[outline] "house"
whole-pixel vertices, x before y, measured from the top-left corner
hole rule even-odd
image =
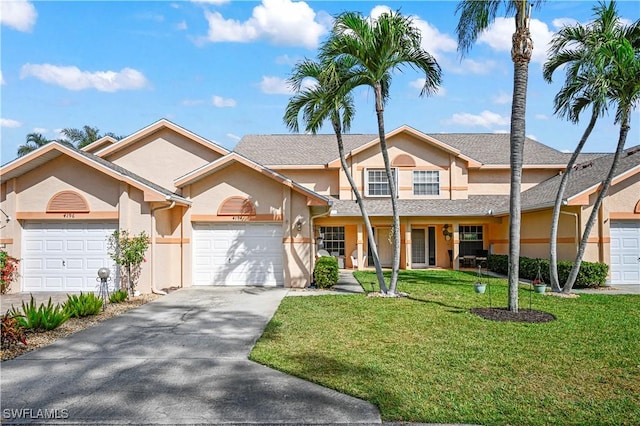
[[[316,253],[321,247],[338,257],[341,267],[352,267],[351,253],[364,268],[368,245],[360,213],[339,162],[334,135],[247,135],[232,152],[163,118],[119,141],[105,137],[80,150],[54,142],[0,167],[0,207],[4,213],[0,243],[10,254],[21,259],[21,276],[11,291],[65,291],[96,290],[97,268],[113,266],[107,252],[107,237],[120,228],[136,234],[144,230],[151,240],[137,288],[144,293],[164,288],[206,285],[256,285],[304,287],[310,284]],[[506,254],[508,240],[509,136],[501,134],[426,134],[405,125],[387,134],[390,157],[398,182],[402,240],[401,268],[458,268],[482,250]],[[610,190],[584,260],[610,262],[612,283],[633,281],[633,267],[620,247],[639,242],[638,227],[640,222],[638,158],[626,154],[623,166]],[[548,241],[548,223],[552,206],[549,196],[568,160],[568,155],[527,138],[523,174],[523,255],[544,256]],[[383,265],[390,265],[390,201],[376,135],[344,135],[349,167],[365,197]],[[576,231],[581,230],[598,189],[598,180],[609,156],[592,154],[581,157],[594,165],[577,170],[567,195],[566,214],[561,215],[560,256],[569,259],[575,252]]]

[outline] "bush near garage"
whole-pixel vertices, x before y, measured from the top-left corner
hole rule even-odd
[[[20,343],[27,346],[26,338],[23,327],[22,327],[14,316],[8,312],[2,316],[0,320],[0,345],[3,349],[12,347]]]
[[[109,302],[112,303],[121,303],[127,299],[128,297],[128,293],[126,290],[120,289],[115,291],[109,295]]]
[[[603,286],[606,281],[609,265],[598,262],[586,262],[582,261],[574,287],[577,288],[593,288]],[[519,271],[520,278],[531,280],[536,279],[539,265],[543,281],[550,284],[549,269],[549,261],[546,259],[534,259],[520,256]],[[499,274],[504,275],[508,275],[508,255],[497,255],[493,254],[488,257],[488,269]],[[560,283],[566,282],[574,262],[566,261],[558,261],[558,276]]]
[[[70,317],[80,318],[86,316],[95,315],[101,312],[104,304],[103,299],[92,293],[82,293],[81,291],[80,295],[67,295],[68,300],[64,305],[64,309]]]
[[[19,260],[11,256],[4,250],[0,250],[0,294],[6,294],[10,290],[11,284],[17,277],[18,273],[18,266]]]
[[[54,306],[50,297],[47,305],[41,304],[37,307],[32,294],[28,305],[22,302],[22,310],[18,309],[12,306],[10,313],[24,329],[35,331],[52,330],[58,327],[64,323],[69,319],[69,315],[61,305],[57,304]]]
[[[331,288],[338,282],[339,274],[338,262],[336,258],[328,256],[323,256],[318,259],[315,266],[313,274],[316,286],[319,288]]]

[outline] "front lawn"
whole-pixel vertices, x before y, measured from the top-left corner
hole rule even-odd
[[[474,294],[475,273],[437,270],[433,271],[401,271],[399,290],[409,293],[409,298],[368,298],[363,295],[286,297],[251,354],[251,359],[280,370],[369,401],[378,406],[384,420],[449,423],[540,425],[559,424],[637,424],[640,417],[640,296],[585,295],[572,299],[533,294],[531,298],[532,308],[551,313],[557,317],[556,321],[538,324],[488,321],[470,313],[469,308],[489,306],[489,294]],[[491,278],[492,306],[506,306],[507,294],[506,281]],[[376,275],[369,272],[356,272],[356,276],[369,291]],[[520,309],[529,309],[530,291],[524,287],[520,291]]]

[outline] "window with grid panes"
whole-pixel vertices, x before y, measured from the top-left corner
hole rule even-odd
[[[366,196],[390,196],[390,191],[389,184],[386,173],[384,169],[367,169],[366,172]],[[397,177],[396,168],[392,169],[392,174],[397,188]]]
[[[318,249],[323,249],[328,251],[332,255],[345,256],[345,236],[344,227],[335,226],[333,227],[320,227],[320,236],[322,240],[319,244]]]
[[[413,195],[439,195],[440,184],[439,183],[439,171],[434,171],[418,170],[413,172]]]

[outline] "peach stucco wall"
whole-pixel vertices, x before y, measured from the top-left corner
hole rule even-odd
[[[175,179],[221,157],[221,155],[212,149],[185,137],[169,129],[163,129],[134,142],[129,146],[106,156],[106,159],[131,171],[167,189],[173,189]]]
[[[298,169],[279,169],[278,172],[299,184],[321,195],[335,195],[339,194],[339,171],[334,169],[325,170],[317,169],[310,170]]]

